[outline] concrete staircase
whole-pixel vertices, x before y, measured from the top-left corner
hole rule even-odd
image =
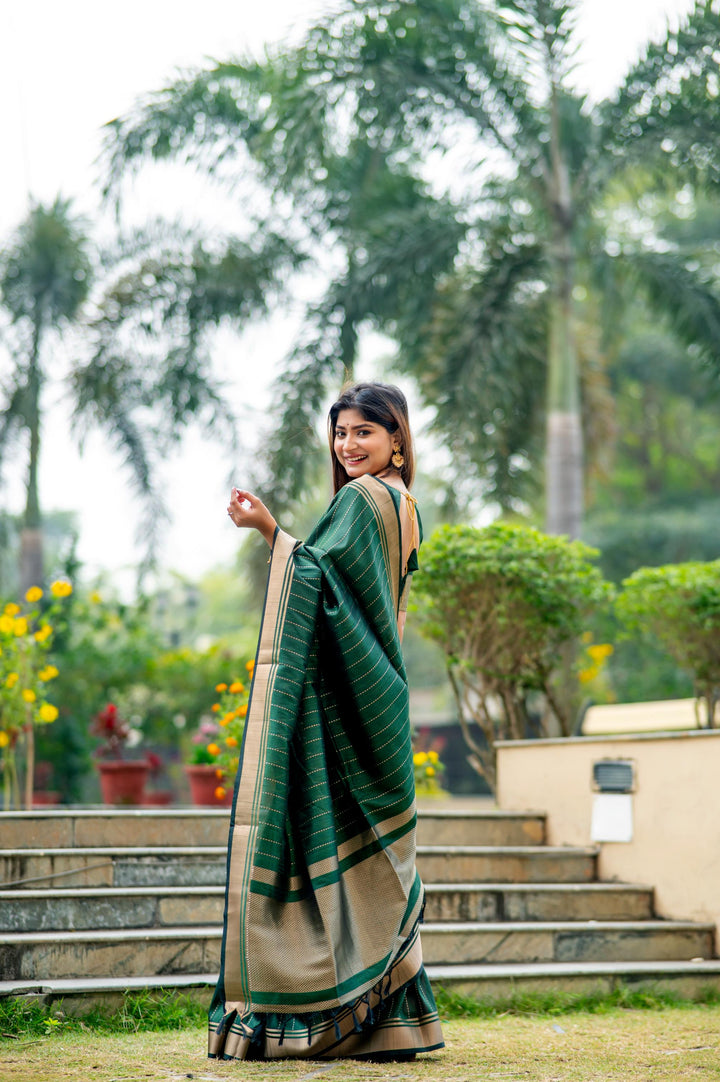
[[[67,1007],[121,994],[127,988],[195,988],[206,1000],[219,968],[228,814],[225,809],[101,809],[0,813],[0,996],[24,993],[51,999],[61,995]],[[438,984],[468,994],[503,997],[518,991],[611,989],[619,983],[674,988],[679,994],[694,995],[709,986],[720,990],[720,961],[714,960],[714,928],[711,924],[654,918],[651,887],[597,881],[595,848],[556,848],[544,844],[544,816],[462,808],[420,811],[417,861],[428,892],[422,941],[429,976]]]

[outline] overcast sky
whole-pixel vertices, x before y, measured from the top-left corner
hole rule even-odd
[[[333,6],[329,0],[193,0],[126,0],[121,4],[90,0],[24,0],[23,4],[5,5],[0,43],[0,137],[3,161],[0,206],[0,238],[8,236],[27,212],[29,197],[50,202],[59,193],[74,199],[78,208],[93,214],[98,203],[96,161],[103,123],[127,111],[139,95],[166,84],[178,70],[201,65],[207,59],[261,51],[265,43],[298,36],[312,16]],[[78,509],[81,529],[80,555],[90,576],[105,569],[114,575],[137,562],[135,528],[138,516],[121,467],[98,436],[89,440],[81,458],[72,447],[65,408],[57,389],[50,389],[46,401],[48,412],[41,469],[41,498],[46,509]],[[239,538],[226,519],[226,479],[230,473],[242,484],[243,462],[229,462],[226,449],[193,432],[164,473],[164,491],[173,515],[163,532],[163,565],[193,576],[214,565],[232,560]],[[694,6],[694,0],[584,0],[580,5],[578,84],[597,98],[610,92],[649,37],[661,35],[669,17],[674,22]],[[267,404],[269,377],[291,344],[297,326],[291,314],[247,331],[240,344],[228,337],[216,345],[220,373],[232,379],[244,446],[253,446],[256,424]],[[134,211],[140,215],[160,213],[167,201],[167,177],[140,178]],[[25,461],[19,458],[7,472],[0,498],[11,511],[21,510]],[[186,200],[190,211],[197,207],[197,190],[190,181],[172,185],[179,210]],[[0,379],[5,368],[0,354]]]

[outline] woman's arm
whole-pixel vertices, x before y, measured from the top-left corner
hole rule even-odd
[[[276,521],[268,509],[257,496],[248,491],[232,488],[231,497],[227,510],[228,514],[238,528],[253,528],[259,531],[269,546],[272,546],[277,525]]]

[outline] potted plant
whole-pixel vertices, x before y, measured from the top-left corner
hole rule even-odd
[[[159,779],[163,772],[164,763],[161,756],[155,752],[148,752],[146,756],[146,760],[148,764],[148,778],[154,787],[144,793],[144,804],[152,806],[166,806],[173,802],[173,792],[169,789],[161,789],[156,787]]]
[[[445,768],[436,749],[415,751],[413,755],[414,774],[416,794],[418,798],[431,797],[444,797],[448,795],[441,785],[441,778]]]
[[[141,805],[144,801],[144,788],[150,765],[147,759],[123,759],[124,748],[136,745],[141,738],[138,730],[132,728],[128,722],[120,716],[117,706],[111,702],[94,717],[90,732],[103,741],[95,752],[99,772],[103,802],[113,805]]]
[[[239,763],[239,751],[243,735],[249,699],[250,686],[240,680],[234,679],[227,683],[219,683],[215,688],[218,698],[211,708],[215,718],[204,717],[192,739],[193,747],[190,763],[185,766],[191,790],[193,804],[207,806],[230,806],[232,802],[232,787]],[[251,681],[254,668],[254,661],[249,661],[245,668]]]
[[[48,700],[49,683],[58,676],[58,669],[46,659],[52,642],[54,628],[50,621],[58,617],[62,620],[62,600],[72,595],[72,584],[60,579],[51,585],[48,598],[40,587],[32,586],[25,593],[26,608],[16,602],[8,602],[0,613],[0,767],[3,783],[3,807],[32,808],[35,772],[35,726],[53,723],[58,717],[58,708]],[[18,754],[24,759],[24,782],[22,793],[17,761]]]

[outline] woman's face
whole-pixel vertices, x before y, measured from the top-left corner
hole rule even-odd
[[[357,409],[344,409],[338,414],[334,440],[334,449],[336,456],[350,478],[356,478],[369,474],[376,475],[388,467],[393,450],[393,437],[382,425],[365,420]]]

